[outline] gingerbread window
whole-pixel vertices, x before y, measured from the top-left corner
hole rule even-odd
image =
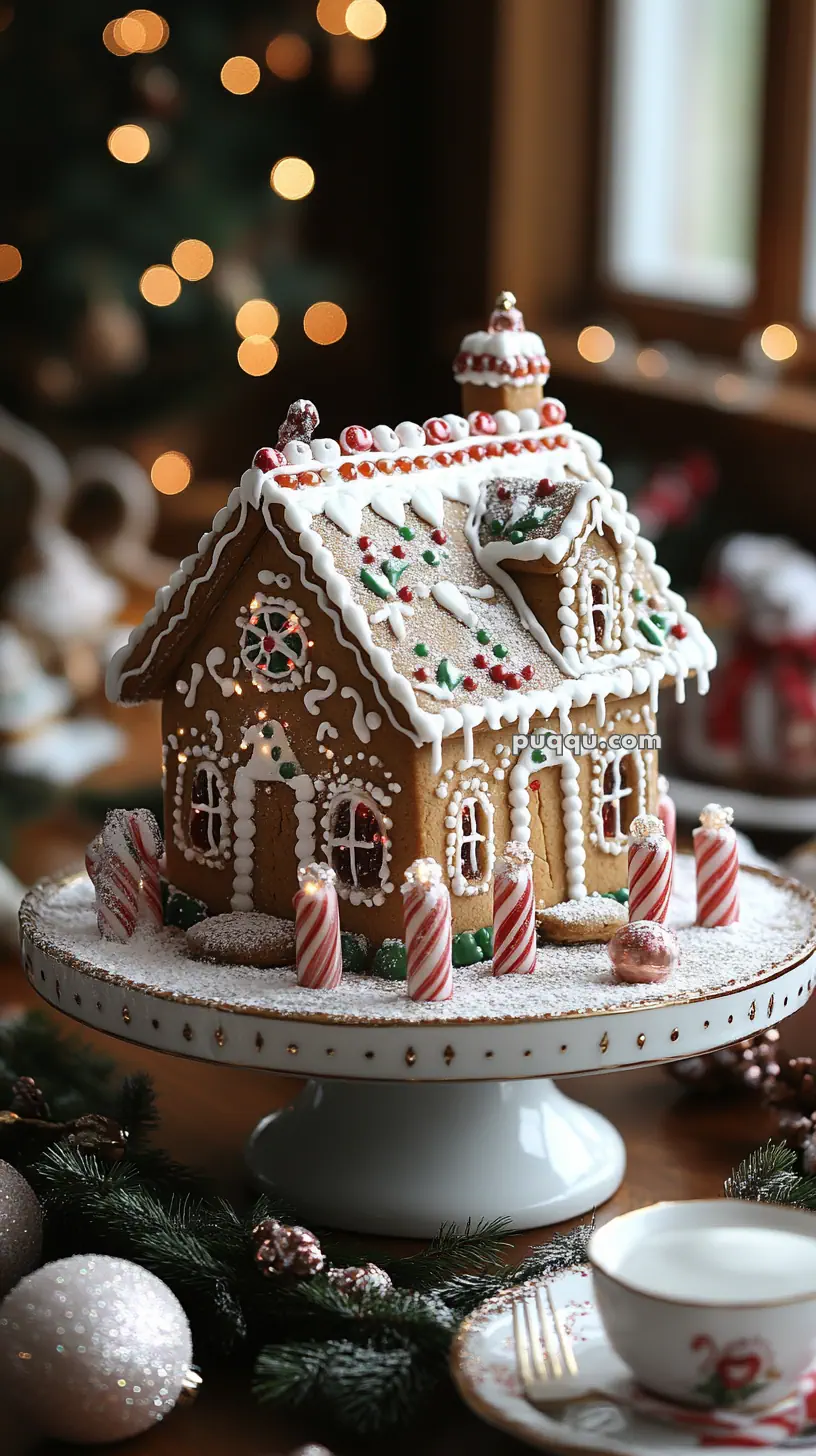
[[[632,820],[638,812],[638,795],[637,791],[639,776],[634,756],[626,752],[616,754],[609,759],[603,773],[600,801],[601,820],[604,840],[618,842],[626,838]]]
[[[459,872],[465,880],[471,883],[478,882],[484,879],[486,862],[486,845],[488,833],[485,810],[480,800],[474,797],[468,797],[462,801],[459,812],[458,857]]]
[[[344,793],[336,796],[330,808],[326,841],[329,862],[334,870],[340,892],[365,891],[379,888],[383,877],[388,840],[382,818],[373,801],[365,793]]]
[[[222,854],[226,829],[226,809],[224,780],[215,765],[208,763],[197,768],[192,781],[188,827],[189,844],[196,854],[207,859],[216,859]]]
[[[614,583],[605,564],[594,569],[589,577],[587,609],[589,618],[589,650],[593,653],[607,652],[615,647],[614,630],[616,615],[616,605]]]
[[[490,886],[495,855],[493,837],[493,809],[488,782],[478,777],[461,779],[450,797],[445,824],[448,831],[446,849],[447,872],[454,895],[472,895],[486,892]]]
[[[295,602],[279,597],[268,598],[259,593],[241,613],[236,623],[241,630],[240,648],[241,662],[250,671],[253,683],[261,691],[288,691],[303,685],[311,643],[308,636],[309,619]]]

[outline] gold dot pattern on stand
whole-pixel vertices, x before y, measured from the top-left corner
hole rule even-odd
[[[562,1044],[559,1049],[562,1054],[566,1052],[568,1048],[566,1044]]]
[[[82,1002],[81,1000],[81,996],[79,993],[75,993],[74,999],[77,1006],[81,1006]]]
[[[193,1031],[189,1023],[185,1023],[182,1033],[185,1040],[189,1042],[193,1039]]]
[[[335,1054],[335,1048],[326,1048],[326,1055],[330,1057]]]
[[[733,1015],[729,1015],[728,1019],[728,1023],[729,1025],[733,1023],[733,1019],[734,1021]]]
[[[264,335],[251,335],[242,341],[237,352],[238,363],[243,372],[256,377],[268,374],[276,365],[278,358],[278,348],[273,340]]]
[[[294,32],[280,33],[267,46],[265,57],[267,67],[278,78],[284,80],[297,80],[308,74],[312,63],[311,47],[304,37]]]
[[[387,15],[384,7],[379,0],[352,0],[345,11],[345,24],[348,31],[358,39],[367,41],[375,38],[383,32],[387,23]]]
[[[334,35],[342,35],[347,33],[346,16],[349,0],[319,0],[316,9],[316,17],[320,26],[328,33]]]
[[[374,1060],[374,1051],[366,1051],[364,1055],[367,1060]]]
[[[417,1058],[417,1054],[413,1047],[408,1047],[406,1050],[404,1059],[407,1066],[412,1067],[416,1062]]]
[[[107,140],[108,149],[115,160],[127,164],[136,164],[144,160],[150,152],[150,138],[144,127],[134,123],[127,123],[114,128],[109,134]]]
[[[219,1048],[223,1048],[226,1038],[223,1028],[217,1027],[214,1033],[214,1040]]]
[[[494,1052],[491,1050],[487,1050],[485,1053],[485,1058],[491,1059],[494,1055]]]
[[[55,981],[55,988],[57,999],[61,999],[61,991],[60,982],[58,978]]]
[[[263,1049],[264,1043],[264,1039],[262,1034],[259,1031],[256,1035],[255,1042],[256,1049],[259,1053]]]
[[[757,1002],[753,1001],[750,1008],[748,1020],[752,1021],[755,1019],[756,1013],[756,1003]]]
[[[640,1033],[637,1038],[637,1046],[642,1049],[646,1042],[646,1034]]]
[[[226,90],[236,95],[242,95],[249,94],[258,86],[261,74],[260,67],[254,59],[246,56],[234,56],[225,62],[221,70],[220,76],[222,84]]]
[[[101,1013],[103,1009],[102,1001],[96,1001],[96,1008],[99,1013]]]
[[[20,274],[22,267],[22,256],[19,249],[14,244],[0,244],[0,282],[10,281]]]
[[[670,1040],[675,1043],[679,1038],[679,1030],[676,1028],[671,1031]]]
[[[192,478],[192,466],[187,456],[178,451],[170,450],[158,456],[151,466],[150,475],[154,488],[160,493],[166,495],[176,495],[188,486]]]
[[[320,301],[311,305],[306,311],[303,322],[304,331],[309,339],[320,345],[329,345],[339,341],[347,330],[347,317],[341,306],[329,301]]]
[[[153,1019],[151,1023],[153,1029],[157,1031],[159,1028],[160,1023],[159,1023],[158,1019]]]
[[[285,156],[275,163],[270,174],[270,185],[277,195],[286,200],[301,200],[311,193],[315,184],[314,170],[308,162],[296,156]]]
[[[289,1044],[287,1047],[287,1053],[290,1055],[297,1055],[299,1051],[299,1048],[297,1044]]]
[[[451,1064],[455,1057],[455,1052],[452,1046],[448,1044],[445,1048],[443,1054],[443,1058],[447,1066]]]
[[[140,292],[147,302],[157,307],[165,307],[174,303],[181,294],[181,281],[173,268],[168,265],[153,265],[144,271],[140,279],[139,286]]]
[[[200,281],[208,275],[213,267],[214,257],[211,248],[204,242],[198,239],[184,239],[177,244],[173,251],[171,258],[173,268],[183,279],[193,282]]]
[[[236,329],[240,336],[245,339],[253,335],[271,338],[276,332],[279,322],[279,313],[275,305],[266,299],[254,298],[243,303],[237,312],[235,320]]]
[[[130,1024],[131,1020],[131,1014],[127,1006],[123,1006],[121,1014],[123,1022],[126,1024]]]
[[[704,1029],[708,1029],[710,1027],[710,1023],[709,1020],[705,1020],[704,1023]]]
[[[607,1052],[609,1045],[609,1039],[608,1032],[604,1031],[600,1040],[599,1046],[602,1054]]]

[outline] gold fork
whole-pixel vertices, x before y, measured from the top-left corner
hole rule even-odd
[[[513,1329],[518,1372],[526,1400],[540,1408],[564,1404],[602,1394],[581,1374],[569,1335],[565,1330],[561,1313],[556,1307],[550,1286],[539,1286],[533,1291],[521,1295],[513,1304]]]

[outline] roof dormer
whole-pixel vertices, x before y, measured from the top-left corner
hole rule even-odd
[[[461,387],[463,414],[468,415],[474,411],[495,412],[504,409],[517,413],[524,408],[535,408],[541,403],[544,385],[549,377],[550,365],[542,339],[538,334],[528,331],[513,294],[506,291],[499,294],[487,328],[468,335],[463,339],[453,367],[454,377]]]

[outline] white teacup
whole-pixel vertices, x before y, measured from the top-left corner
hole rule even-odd
[[[770,1406],[789,1393],[816,1358],[816,1214],[783,1206],[722,1200],[659,1203],[615,1218],[592,1234],[589,1246],[597,1304],[611,1344],[642,1386],[671,1400],[694,1406],[752,1410]]]

